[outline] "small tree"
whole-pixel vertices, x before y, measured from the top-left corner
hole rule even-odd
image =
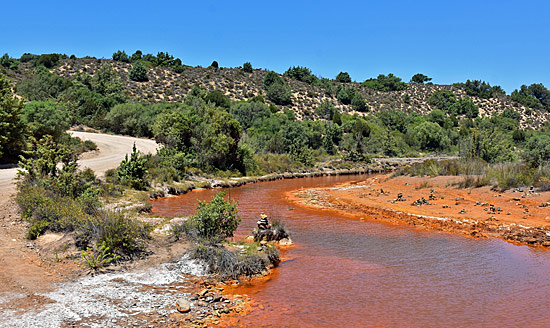
[[[250,62],[245,62],[242,67],[243,71],[248,73],[252,73],[253,72],[253,68]]]
[[[117,61],[129,63],[130,61],[130,59],[127,54],[123,51],[118,50],[117,52],[113,53],[112,58],[115,61]]]
[[[141,61],[137,61],[133,66],[129,73],[129,76],[131,80],[138,82],[143,82],[148,81],[147,70],[143,63]]]
[[[129,160],[128,158],[128,154],[126,154],[125,158],[120,164],[116,172],[117,179],[122,183],[127,185],[135,189],[143,189],[145,185],[144,177],[147,172],[145,165],[146,160],[143,156],[142,158],[137,150],[134,142],[133,149]]]
[[[336,81],[344,83],[350,83],[351,81],[351,79],[349,73],[345,72],[340,72],[336,77]]]
[[[216,69],[220,68],[219,67],[219,66],[218,62],[214,60],[211,64],[210,67],[212,67]]]
[[[423,84],[432,80],[432,79],[425,75],[420,73],[416,73],[418,74],[413,75],[410,82],[411,83]]]
[[[228,237],[232,237],[239,224],[241,219],[238,215],[237,206],[237,202],[224,201],[225,192],[218,192],[212,199],[210,202],[202,201],[198,201],[197,213],[191,218],[192,222],[196,224],[197,232],[199,237],[210,239],[224,239]]]
[[[7,159],[14,159],[25,146],[24,139],[26,132],[24,123],[20,120],[22,112],[22,102],[15,97],[13,93],[11,84],[7,78],[0,74],[0,161]]]
[[[353,110],[362,112],[366,111],[367,107],[366,101],[365,100],[363,96],[358,92],[356,92],[351,101],[351,105],[353,109]]]

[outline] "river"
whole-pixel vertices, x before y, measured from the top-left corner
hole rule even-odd
[[[235,238],[240,238],[250,233],[255,226],[256,216],[262,211],[272,218],[282,220],[290,232],[295,245],[283,254],[285,259],[268,279],[236,288],[234,293],[250,295],[262,307],[255,307],[251,313],[239,319],[239,325],[245,327],[498,327],[541,327],[550,325],[550,251],[524,246],[516,246],[498,239],[476,239],[445,233],[421,231],[407,226],[395,226],[346,218],[328,211],[308,209],[290,203],[285,197],[286,192],[303,188],[330,186],[338,183],[363,179],[367,176],[335,176],[256,183],[225,191],[231,199],[239,201],[239,210],[243,219]],[[197,190],[184,195],[153,201],[154,213],[171,216],[189,215],[195,212],[197,200],[209,200],[218,190]]]

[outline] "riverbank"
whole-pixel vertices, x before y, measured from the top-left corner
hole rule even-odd
[[[501,192],[493,191],[490,186],[463,190],[452,185],[464,177],[415,177],[403,176],[393,178],[388,174],[368,178],[364,181],[356,183],[346,183],[335,187],[308,189],[290,193],[288,196],[291,201],[302,205],[335,211],[348,217],[393,224],[404,224],[427,230],[443,231],[481,238],[498,238],[518,244],[550,247],[550,192],[538,192],[527,189],[517,189]]]
[[[156,199],[168,196],[175,196],[183,194],[196,189],[227,188],[238,187],[253,183],[274,181],[277,180],[329,176],[367,174],[383,173],[393,171],[401,167],[412,164],[422,162],[429,159],[445,160],[455,158],[453,157],[419,157],[417,158],[379,158],[373,159],[373,163],[363,164],[349,168],[336,168],[329,166],[324,167],[322,166],[307,170],[296,172],[273,173],[257,177],[243,177],[222,179],[218,178],[210,178],[195,177],[190,180],[179,183],[174,183],[168,186],[158,186],[155,191],[150,194],[150,199]]]

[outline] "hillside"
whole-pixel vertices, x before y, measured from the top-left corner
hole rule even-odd
[[[148,68],[147,73],[149,81],[137,82],[130,80],[128,74],[133,64],[103,59],[64,59],[50,72],[72,80],[79,72],[93,75],[102,65],[109,65],[117,71],[128,93],[133,100],[147,102],[181,102],[195,84],[208,91],[219,90],[233,100],[246,100],[257,95],[265,96],[263,85],[266,70],[255,69],[250,73],[245,72],[242,68],[184,67],[181,73],[174,72],[171,68],[156,66]],[[331,100],[342,113],[355,113],[363,115],[382,110],[398,109],[408,113],[414,112],[425,114],[436,108],[428,103],[428,99],[436,90],[449,89],[459,98],[466,96],[465,91],[459,87],[446,85],[410,84],[402,91],[383,92],[374,90],[355,82],[345,83],[330,81],[335,85],[351,86],[362,94],[366,101],[367,112],[354,112],[351,105],[342,104],[334,94],[330,95],[322,88],[283,76],[292,93],[292,105],[280,106],[293,110],[299,119],[316,119],[315,108],[325,99]],[[512,109],[521,114],[521,128],[538,128],[550,118],[550,113],[542,109],[534,109],[526,111],[526,107],[515,102],[504,94],[490,99],[471,97],[475,105],[479,107],[480,117],[489,116],[500,113],[507,109]],[[17,83],[32,74],[32,66],[21,64],[18,72],[5,72]]]

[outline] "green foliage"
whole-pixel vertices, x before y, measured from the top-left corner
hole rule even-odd
[[[139,82],[145,82],[149,80],[147,74],[147,69],[144,64],[140,61],[136,61],[133,66],[129,73],[129,78],[134,81]]]
[[[141,60],[143,55],[142,51],[141,50],[137,50],[134,54],[132,54],[130,58],[131,62],[135,62]]]
[[[261,102],[251,101],[253,102],[235,102],[231,105],[230,110],[230,114],[239,122],[242,127],[246,130],[251,127],[256,120],[260,120],[269,117],[271,114],[269,107],[265,103]]]
[[[53,68],[58,63],[61,58],[61,54],[42,54],[38,59],[38,64],[45,66],[47,68]]]
[[[86,250],[81,250],[81,257],[83,261],[90,269],[95,271],[99,270],[103,268],[112,262],[121,257],[117,255],[112,255],[111,249],[103,242],[99,248],[93,249],[88,247]]]
[[[444,150],[448,148],[450,142],[444,130],[437,123],[429,122],[423,122],[411,129],[411,137],[415,145],[420,149],[424,150],[437,151]]]
[[[550,163],[550,135],[546,134],[539,134],[529,138],[526,143],[525,150],[523,154],[523,157],[530,167],[538,167]]]
[[[284,76],[304,82],[310,84],[312,84],[318,81],[318,78],[312,74],[311,70],[307,67],[293,66],[294,67],[290,67],[286,72],[285,70]]]
[[[432,80],[432,79],[425,75],[420,73],[416,73],[418,74],[413,75],[410,81],[410,83],[423,84]]]
[[[23,63],[32,62],[34,62],[38,60],[39,57],[40,56],[29,53],[25,53],[20,57],[19,61]]]
[[[362,83],[363,86],[379,91],[385,92],[405,90],[407,88],[407,84],[401,81],[401,78],[397,77],[391,73],[387,75],[381,74],[375,79],[372,78],[367,80]]]
[[[23,123],[20,119],[22,114],[22,102],[13,95],[12,87],[8,79],[0,73],[0,162],[11,161],[15,159],[25,147],[24,139],[26,134],[26,129]]]
[[[351,105],[353,109],[353,110],[361,112],[363,112],[367,110],[367,104],[364,98],[361,93],[357,92],[356,92],[351,101]]]
[[[207,103],[211,103],[218,107],[229,108],[231,104],[231,102],[229,98],[219,90],[213,90],[206,95],[205,100]]]
[[[344,87],[340,86],[338,89],[337,94],[337,99],[343,104],[347,105],[351,104],[352,101],[354,97],[357,92],[353,87]]]
[[[467,95],[482,98],[488,99],[492,97],[496,97],[498,95],[504,95],[505,93],[500,86],[492,86],[488,83],[484,81],[476,80],[471,81],[467,79],[466,83],[454,83],[455,86],[461,87],[465,90]]]
[[[550,112],[550,91],[541,83],[537,84],[531,84],[530,86],[522,85],[519,90],[514,90],[511,95],[512,100],[517,102],[528,107],[535,108],[543,108]]]
[[[46,135],[50,135],[53,136],[54,140],[59,140],[61,136],[70,126],[70,119],[67,110],[63,105],[50,100],[51,101],[33,101],[26,104],[23,110],[22,121],[27,127],[31,133],[37,140]]]
[[[46,100],[55,99],[64,91],[71,87],[74,84],[70,81],[57,75],[51,73],[47,70],[43,68],[38,68],[32,77],[22,80],[17,86],[17,93],[32,101],[35,100]]]
[[[456,102],[456,98],[455,94],[451,91],[446,89],[443,89],[433,92],[428,99],[429,104],[438,108],[442,110],[447,113],[452,112],[452,107]]]
[[[285,83],[282,77],[277,74],[278,73],[271,71],[269,71],[265,74],[264,79],[264,89],[268,90],[267,89],[272,85],[275,84],[283,84]]]
[[[127,185],[135,189],[141,189],[145,188],[146,183],[144,179],[146,172],[145,164],[147,160],[142,156],[141,156],[134,143],[132,152],[129,159],[127,153],[125,158],[120,164],[116,172],[117,180],[121,182],[122,184]]]
[[[287,87],[285,82],[282,77],[272,71],[266,73],[264,80],[264,87],[266,91],[267,98],[273,102],[278,105],[288,105],[292,103],[290,90]]]
[[[10,58],[8,54],[7,53],[0,57],[0,66],[4,67],[5,68],[14,70],[18,68],[19,62],[18,60],[14,58]]]
[[[155,120],[156,116],[165,110],[165,109],[174,107],[173,105],[163,104],[157,104],[153,105],[149,104],[129,103],[115,105],[105,117],[106,127],[111,131],[118,134],[122,134],[140,137],[153,137],[152,126],[151,122]]]
[[[112,58],[114,61],[118,61],[128,63],[130,62],[130,59],[127,54],[123,51],[118,50],[117,52],[113,53]]]
[[[224,200],[225,194],[224,192],[218,192],[212,199],[210,202],[202,201],[198,201],[197,212],[191,219],[196,225],[197,232],[199,237],[212,240],[222,240],[229,237],[232,237],[239,224],[242,219],[238,216],[237,203]]]
[[[325,99],[318,105],[315,111],[318,116],[323,119],[330,120],[331,120],[337,110],[331,100]]]
[[[398,110],[387,110],[376,113],[376,116],[380,119],[383,124],[391,130],[395,130],[399,131],[403,133],[406,132],[408,127],[411,122],[410,117],[406,114]]]
[[[253,68],[250,62],[245,62],[242,67],[243,71],[248,73],[252,73],[253,72]]]
[[[125,89],[116,71],[108,65],[104,65],[95,73],[91,81],[92,90],[106,97],[111,98],[118,103],[122,103],[127,100],[127,96],[125,93]]]
[[[350,76],[348,72],[341,72],[336,76],[336,80],[337,82],[346,83],[350,83],[351,81],[351,80]]]
[[[451,108],[451,113],[454,115],[463,115],[469,118],[474,118],[478,116],[479,114],[479,110],[478,106],[473,103],[472,99],[468,97],[458,99]]]
[[[266,93],[267,98],[273,102],[278,105],[288,105],[292,104],[291,94],[290,90],[286,86],[286,84],[274,83],[267,88]]]

